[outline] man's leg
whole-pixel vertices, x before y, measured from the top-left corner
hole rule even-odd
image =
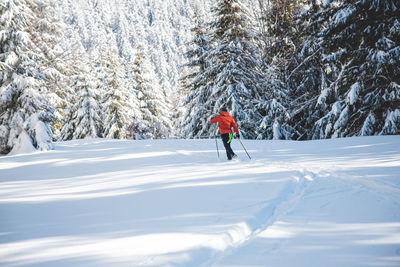
[[[235,157],[235,155],[231,148],[230,143],[232,139],[232,134],[226,133],[227,134],[222,134],[221,136],[224,146],[225,147],[228,160],[231,160],[234,155]]]
[[[231,147],[231,143],[233,135],[232,133],[230,134],[229,135],[229,139],[228,143],[229,147],[229,151],[231,155],[231,158],[236,158],[237,156],[233,151]]]

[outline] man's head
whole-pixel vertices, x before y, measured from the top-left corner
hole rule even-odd
[[[227,112],[227,108],[226,107],[222,107],[224,108],[221,108],[221,112]]]

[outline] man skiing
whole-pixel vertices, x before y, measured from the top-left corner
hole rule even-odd
[[[229,115],[226,108],[222,108],[220,114],[212,118],[211,118],[210,122],[211,124],[219,122],[218,123],[219,129],[224,146],[225,147],[228,160],[232,160],[232,158],[236,158],[237,156],[233,151],[230,145],[230,144],[232,140],[232,127],[233,127],[236,133],[237,138],[240,138],[239,132],[237,126],[233,117]]]

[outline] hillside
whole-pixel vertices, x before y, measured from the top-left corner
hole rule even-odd
[[[253,160],[249,160],[238,142],[233,140],[233,148],[239,155],[239,161],[227,162],[221,150],[218,159],[214,140],[155,140],[127,141],[103,139],[88,139],[55,143],[55,150],[0,157],[0,266],[277,266],[281,267],[338,266],[400,266],[400,140],[399,136],[363,137],[301,142],[242,140]]]
[[[175,92],[181,73],[181,68],[185,61],[184,53],[187,49],[187,44],[192,37],[191,29],[196,11],[199,15],[209,13],[210,7],[210,1],[165,0],[161,1],[154,0],[140,1],[116,0],[96,0],[84,1],[69,0],[56,2],[63,15],[60,19],[72,27],[75,34],[64,36],[70,39],[69,44],[77,41],[83,45],[86,52],[95,57],[99,51],[116,46],[118,55],[131,64],[134,60],[138,49],[143,49],[150,60],[151,70],[156,74],[159,81],[163,86]]]

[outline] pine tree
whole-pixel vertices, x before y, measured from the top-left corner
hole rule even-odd
[[[123,64],[117,54],[110,51],[107,55],[107,61],[109,62],[106,68],[108,74],[105,82],[106,90],[102,104],[104,118],[103,125],[103,137],[107,138],[122,139],[126,139],[128,134],[128,128],[131,122],[131,112],[132,108],[130,99],[132,96],[128,93],[124,77],[125,70],[123,68]]]
[[[311,5],[307,11],[302,11],[301,6],[293,20],[296,25],[297,33],[292,36],[292,38],[295,49],[292,54],[291,60],[289,61],[286,82],[289,92],[291,116],[289,124],[294,128],[293,138],[299,140],[308,140],[312,138],[313,134],[312,129],[315,124],[323,115],[326,107],[318,104],[326,100],[329,94],[329,81],[331,77],[330,64],[322,64],[322,48],[320,43],[319,32],[327,25],[327,20],[332,14],[331,10],[326,10],[323,5],[316,3],[316,1],[312,1]]]
[[[222,107],[226,107],[235,119],[242,133],[241,135],[246,138],[256,138],[257,134],[256,130],[258,126],[257,123],[262,116],[262,111],[256,109],[256,105],[264,100],[264,90],[258,57],[258,51],[253,42],[255,35],[250,24],[250,20],[245,10],[238,0],[221,0],[216,3],[216,6],[213,11],[214,16],[214,20],[211,24],[213,47],[209,54],[208,59],[210,64],[206,71],[208,77],[211,90],[204,105],[209,113],[219,113]]]
[[[208,82],[209,77],[207,76],[206,69],[208,68],[207,57],[210,50],[210,40],[206,33],[207,27],[200,17],[197,15],[195,19],[197,25],[191,29],[194,35],[189,48],[185,55],[188,59],[188,63],[185,66],[189,73],[181,77],[183,94],[186,95],[183,104],[185,106],[186,110],[182,120],[182,137],[189,138],[199,138],[204,135],[207,136],[208,132],[209,123],[207,119],[211,114],[209,108],[205,104],[210,95],[210,85]]]
[[[136,55],[136,59],[134,63],[134,78],[136,81],[136,89],[138,93],[137,97],[142,116],[143,127],[148,129],[148,133],[147,138],[156,138],[156,139],[168,137],[171,127],[169,116],[168,107],[165,101],[166,97],[166,92],[161,88],[157,88],[155,82],[150,76],[150,71],[143,52],[139,51]]]
[[[276,67],[280,67],[283,74],[287,72],[296,47],[295,42],[296,36],[298,33],[298,27],[297,22],[295,19],[297,14],[301,11],[303,0],[268,0],[268,3],[263,4],[265,10],[265,14],[262,14],[263,35],[264,47],[264,56],[267,62],[271,62],[276,61],[275,64],[280,64]]]
[[[35,1],[15,0],[5,0],[0,3],[0,24],[1,28],[0,35],[0,153],[8,153],[19,142],[18,138],[28,139],[35,148],[42,150],[50,149],[54,146],[51,143],[52,135],[50,125],[54,119],[53,108],[46,100],[43,94],[43,78],[40,72],[38,62],[40,62],[41,55],[36,53],[34,44],[29,33],[33,30],[30,25],[34,24],[38,18],[32,10],[31,7],[35,5]]]
[[[90,68],[84,68],[76,78],[77,79],[75,87],[77,95],[76,102],[71,108],[67,117],[67,122],[61,130],[61,139],[64,140],[91,138],[101,137],[102,126],[103,124],[99,102],[100,98],[98,92],[99,85],[92,81],[88,80],[89,73],[91,73]]]
[[[266,77],[265,85],[266,89],[264,94],[265,100],[258,103],[256,107],[260,112],[260,116],[258,117],[256,135],[257,139],[291,139],[293,134],[293,128],[289,125],[290,111],[288,102],[288,91],[285,86],[285,85],[281,80],[277,67],[272,64],[264,68],[264,74]]]
[[[46,98],[55,108],[55,113],[56,119],[52,125],[56,136],[60,134],[58,133],[62,126],[62,122],[66,114],[66,110],[69,106],[74,91],[72,87],[75,80],[69,80],[73,75],[76,62],[72,61],[70,56],[74,49],[76,41],[72,44],[71,42],[65,43],[64,35],[68,35],[68,29],[60,19],[60,12],[57,8],[54,0],[42,0],[30,6],[37,19],[31,23],[29,33],[31,37],[35,52],[41,55],[39,62],[40,74],[45,83],[43,89],[46,94]]]
[[[399,132],[400,120],[400,22],[399,17],[400,5],[399,1],[391,0],[359,0],[355,1],[335,1],[333,8],[335,12],[326,29],[320,32],[325,53],[324,62],[334,65],[334,81],[330,86],[334,96],[332,101],[323,103],[330,106],[330,111],[316,123],[314,138],[342,137],[357,135],[392,134]]]
[[[143,118],[138,97],[139,93],[137,89],[138,85],[135,75],[135,69],[134,65],[128,67],[126,64],[125,69],[125,78],[127,90],[129,95],[130,103],[130,111],[129,116],[131,117],[130,121],[130,125],[128,127],[127,138],[129,139],[140,140],[148,138],[150,130],[143,121]]]
[[[261,11],[258,16],[259,20],[261,45],[263,49],[263,71],[265,79],[265,92],[264,96],[265,100],[260,102],[257,107],[261,112],[261,117],[258,121],[259,127],[257,133],[257,138],[262,139],[292,139],[297,135],[295,130],[291,124],[293,119],[292,112],[294,99],[297,99],[291,89],[293,87],[297,89],[298,84],[292,87],[293,81],[290,72],[299,65],[296,56],[297,42],[299,31],[299,27],[298,23],[295,19],[297,14],[301,11],[301,1],[291,0],[277,1],[279,0],[267,1],[259,0],[259,7]]]

